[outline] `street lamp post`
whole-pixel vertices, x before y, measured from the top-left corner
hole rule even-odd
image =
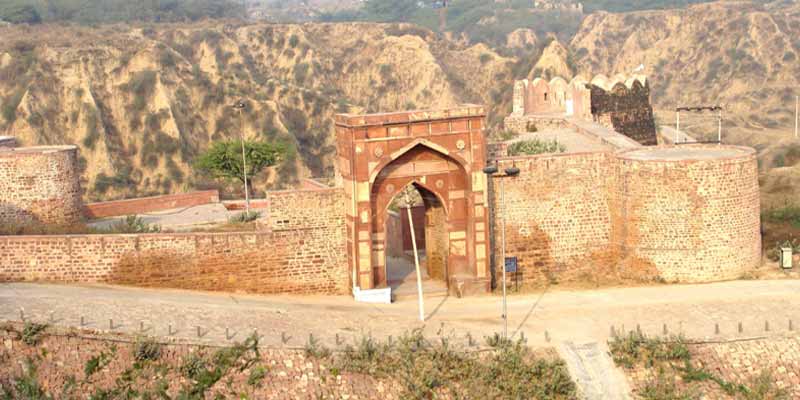
[[[495,176],[498,171],[497,165],[486,165],[483,171],[489,178],[495,177],[499,179],[500,191],[500,200],[502,213],[501,216],[501,244],[502,266],[502,305],[503,333],[503,338],[508,338],[507,295],[506,268],[506,245],[505,236],[506,208],[504,194],[504,178],[512,178],[520,174],[520,169],[515,166],[504,169],[505,175]]]
[[[233,108],[238,110],[239,114],[240,124],[240,134],[241,144],[243,163],[243,173],[246,205],[246,215],[250,216],[250,207],[249,190],[247,173],[246,154],[245,147],[244,128],[244,124],[242,111],[245,109],[246,105],[243,100],[238,100],[233,106]]]

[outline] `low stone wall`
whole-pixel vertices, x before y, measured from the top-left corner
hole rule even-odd
[[[316,189],[270,193],[268,200],[271,207],[268,215],[262,219],[267,224],[265,231],[248,233],[197,233],[110,235],[0,236],[0,282],[35,281],[70,283],[98,282],[148,287],[158,287],[271,294],[275,293],[348,294],[349,281],[347,272],[345,234],[341,189]],[[202,192],[185,197],[168,196],[163,202],[176,201],[196,202],[216,199],[216,192]],[[142,200],[125,201],[118,209],[145,206]]]
[[[270,294],[275,293],[289,293],[340,294],[347,293],[348,283],[344,253],[344,239],[341,229],[309,228],[310,229],[251,233],[197,233],[175,234],[51,236],[0,236],[0,282],[36,281],[66,283],[89,283],[96,282],[147,287],[157,287]]]
[[[83,212],[86,217],[90,219],[95,219],[108,217],[132,215],[165,210],[217,203],[219,202],[219,192],[215,190],[193,192],[150,197],[93,203],[84,205]]]

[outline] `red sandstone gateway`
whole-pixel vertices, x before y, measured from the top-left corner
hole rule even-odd
[[[342,176],[346,200],[347,230],[347,254],[354,282],[362,289],[387,286],[386,259],[386,220],[389,203],[405,186],[412,185],[421,193],[426,210],[426,251],[428,271],[432,278],[445,280],[451,290],[459,294],[490,291],[487,230],[488,224],[486,179],[482,171],[486,154],[483,127],[485,112],[481,106],[467,105],[460,107],[435,111],[416,111],[357,116],[347,114],[337,115],[335,119],[339,170]]]

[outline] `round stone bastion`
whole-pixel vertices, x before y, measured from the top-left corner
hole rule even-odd
[[[707,282],[740,278],[746,272],[757,266],[761,260],[760,201],[756,153],[752,148],[720,145],[680,145],[671,147],[654,147],[629,150],[617,154],[617,199],[619,207],[615,211],[617,239],[623,253],[657,269],[663,279],[669,282]]]
[[[80,221],[82,217],[82,203],[79,179],[77,146],[43,146],[42,147],[0,148],[0,225],[23,225],[35,223],[62,225]]]

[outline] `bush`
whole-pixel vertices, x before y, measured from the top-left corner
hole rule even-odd
[[[135,362],[157,361],[160,358],[162,345],[149,338],[145,339],[139,337],[135,342],[133,348],[133,355]]]
[[[123,218],[110,226],[106,233],[120,233],[124,234],[143,233],[157,233],[161,231],[161,226],[154,224],[148,224],[140,217],[134,215],[130,215]]]
[[[534,155],[550,153],[561,153],[566,151],[566,147],[562,144],[555,140],[549,141],[545,141],[537,139],[532,139],[512,143],[508,148],[508,156],[529,155]]]
[[[41,324],[33,322],[25,322],[21,336],[21,340],[26,344],[30,346],[36,346],[40,341],[42,335],[49,325],[45,324]]]
[[[306,356],[311,358],[320,359],[327,358],[331,356],[331,352],[328,348],[321,344],[319,342],[312,334],[309,334],[308,340],[304,347],[304,351]]]
[[[290,47],[295,49],[299,42],[299,38],[296,34],[292,34],[294,35],[291,35],[288,42]]]
[[[643,334],[635,331],[625,336],[615,336],[609,343],[609,349],[616,364],[624,366],[626,368],[632,368],[640,363],[648,367],[651,367],[662,361],[688,361],[690,358],[689,350],[683,338],[679,336],[674,336],[665,340],[654,338],[650,338]]]
[[[239,224],[252,222],[256,220],[261,216],[261,212],[250,211],[249,213],[245,211],[234,215],[229,218],[229,223],[234,224]]]

